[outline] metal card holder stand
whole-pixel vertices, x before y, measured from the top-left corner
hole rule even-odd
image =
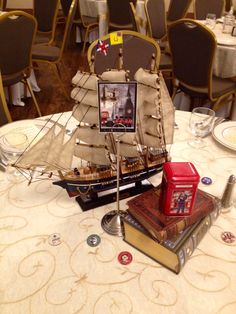
[[[120,170],[119,172],[120,164],[120,136],[124,135],[122,134],[124,133],[118,133],[120,134],[116,134],[116,140],[117,156],[116,154],[117,162],[117,188],[116,199],[117,209],[109,212],[103,216],[101,223],[101,225],[104,231],[111,235],[119,236],[123,236],[123,228],[122,219],[121,219],[124,214],[120,209],[120,198],[119,193],[120,183],[119,185],[120,177]],[[124,124],[122,126],[125,128]]]
[[[122,131],[116,133],[116,137],[117,169],[117,190],[116,197],[117,209],[111,211],[104,215],[103,219],[102,217],[101,225],[105,232],[106,232],[111,235],[119,236],[123,236],[123,228],[122,219],[121,219],[124,214],[120,209],[120,190],[119,192],[120,184],[120,151],[120,137],[125,133],[126,129],[125,130],[126,126],[121,123],[117,123],[112,126],[112,132],[117,126],[119,129],[124,128],[124,132],[120,132]],[[122,48],[120,48],[118,58],[119,56],[119,70],[123,69],[123,53]],[[135,124],[134,132],[135,134],[136,129],[136,125]]]

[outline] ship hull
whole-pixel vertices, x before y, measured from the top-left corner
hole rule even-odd
[[[112,176],[112,177],[93,180],[71,180],[65,179],[58,181],[52,183],[58,185],[65,189],[70,197],[81,196],[88,194],[90,195],[97,195],[97,193],[109,190],[117,187],[117,176]],[[120,175],[119,184],[120,187],[134,183],[141,182],[145,180],[162,171],[162,164],[158,167],[148,168],[138,172],[137,171],[129,173],[124,175]]]

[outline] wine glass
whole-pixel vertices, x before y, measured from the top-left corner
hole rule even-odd
[[[208,13],[206,17],[205,25],[211,29],[215,29],[214,28],[216,24],[216,14],[210,13]]]
[[[215,112],[212,110],[208,108],[204,107],[197,107],[192,110],[189,123],[190,129],[194,136],[195,136],[194,140],[188,141],[189,145],[195,148],[201,148],[206,146],[205,142],[202,138],[208,135],[212,130],[214,123],[215,116]]]
[[[5,165],[7,177],[9,181],[16,182],[18,182],[24,179],[24,178],[18,170],[13,166],[12,166],[19,158],[28,145],[28,138],[26,134],[19,132],[13,132],[15,131],[7,133],[0,138],[0,156],[2,164]]]

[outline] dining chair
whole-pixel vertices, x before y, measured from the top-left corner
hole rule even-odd
[[[215,36],[213,32],[203,24],[191,19],[182,19],[170,24],[168,31],[168,37],[172,59],[174,82],[174,88],[173,99],[178,89],[191,97],[191,110],[194,106],[194,100],[197,99],[201,101],[201,105],[206,100],[210,100],[212,109],[216,111],[222,106],[227,104],[225,100],[231,97],[232,102],[230,116],[232,115],[233,105],[236,92],[236,83],[230,79],[225,79],[217,77],[213,74],[213,63],[217,44]]]
[[[0,9],[1,11],[5,11],[7,7],[7,0],[0,0]]]
[[[232,0],[225,0],[225,12],[229,12],[231,8],[232,4]]]
[[[73,0],[70,7],[69,13],[68,15],[64,32],[62,42],[55,44],[54,43],[48,44],[37,44],[33,45],[32,52],[32,57],[33,61],[37,64],[43,63],[48,65],[52,68],[54,73],[57,78],[63,92],[69,100],[69,96],[62,81],[60,70],[60,66],[63,66],[63,62],[62,57],[69,39],[71,27],[72,27],[73,21],[77,7],[77,0]],[[65,65],[64,70],[66,69]]]
[[[192,2],[192,0],[171,0],[169,6],[167,13],[167,22],[168,24],[177,20],[185,17],[190,6]],[[208,0],[204,0],[206,1]]]
[[[60,0],[61,6],[64,16],[65,16],[67,17],[69,13],[72,1],[73,0]]]
[[[0,51],[0,67],[2,75],[3,86],[11,89],[11,86],[22,81],[30,93],[39,116],[41,116],[41,112],[32,89],[27,79],[29,78],[32,68],[32,46],[35,37],[37,26],[37,21],[32,15],[22,11],[14,10],[0,15],[0,36],[1,40]]]
[[[118,0],[120,1],[114,0],[107,0],[108,14],[108,32],[124,29],[131,30],[135,30],[136,26],[131,15],[130,4],[130,2],[133,2],[136,7],[136,4],[137,0]]]
[[[172,62],[170,54],[166,51],[167,41],[167,26],[166,15],[165,0],[146,0],[144,6],[147,19],[148,31],[148,35],[156,40],[161,48],[161,52],[159,68],[163,73],[165,79],[172,79]]]
[[[8,123],[12,121],[12,120],[8,107],[6,100],[4,91],[3,86],[1,72],[0,73],[0,126],[1,126]]]
[[[165,0],[147,0],[144,5],[146,16],[147,17],[148,33],[149,36],[154,38],[160,42],[162,39],[166,37],[167,33],[167,26],[166,15]]]
[[[141,23],[142,25],[141,17],[138,16],[136,10],[136,8],[133,2],[130,2],[130,12],[133,26],[133,30],[137,32],[140,32],[141,34]]]
[[[147,27],[148,25],[147,31],[148,35],[156,40],[162,49],[163,47],[163,51],[164,53],[166,47],[167,41],[167,22],[166,15],[165,0],[146,0],[144,5],[146,17],[147,19]],[[171,67],[171,60],[172,59],[168,58],[169,68]],[[162,61],[161,60],[160,63],[160,67],[162,63]],[[166,59],[165,64],[167,61]]]
[[[60,0],[34,0],[33,5],[33,14],[37,21],[37,31],[34,43],[36,44],[39,43],[51,43],[54,39],[56,27],[57,17],[59,8]]]
[[[83,46],[82,53],[84,53],[86,46],[87,40],[88,42],[89,33],[99,28],[99,24],[98,17],[94,17],[83,15],[81,9],[81,0],[78,0],[78,4],[77,15],[75,15],[75,19],[74,19],[73,23],[77,25],[80,29],[85,31],[85,35],[83,37],[81,32],[81,38],[83,38]]]
[[[160,54],[160,48],[154,39],[140,33],[134,31],[126,30],[121,30],[119,32],[123,39],[122,45],[110,45],[110,33],[99,39],[106,45],[107,43],[109,46],[107,51],[107,55],[96,51],[97,50],[98,40],[94,41],[89,47],[87,54],[88,62],[90,66],[90,70],[97,74],[101,74],[108,69],[115,69],[119,68],[119,59],[120,49],[122,46],[123,62],[123,68],[129,71],[129,75],[130,79],[133,79],[135,72],[141,67],[146,68],[144,69],[150,68],[154,61],[156,70],[159,68]]]
[[[57,17],[57,24],[65,24],[66,22],[66,20],[68,16],[70,8],[72,1],[73,0],[60,0],[60,5]]]
[[[216,18],[218,18],[222,17],[225,9],[225,0],[195,0],[194,5],[194,15],[195,19],[200,20],[205,20],[208,13],[212,13],[216,15]]]

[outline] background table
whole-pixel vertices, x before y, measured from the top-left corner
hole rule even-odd
[[[99,37],[101,37],[107,34],[108,32],[108,14],[107,1],[105,0],[82,0],[81,5],[82,3],[81,10],[85,15],[94,16],[99,16]],[[146,20],[144,8],[144,1],[142,0],[138,0],[136,5],[137,15],[141,17],[145,20]],[[142,27],[142,32],[145,32],[145,27]]]
[[[222,33],[223,25],[222,23],[217,23],[215,27],[212,30],[215,35],[218,42],[214,60],[213,71],[214,75],[224,78],[234,78],[236,77],[236,37],[233,37],[229,34]],[[183,93],[179,93],[174,101],[177,109],[185,110],[189,109],[190,102],[189,98]],[[217,112],[217,116],[227,116],[230,107],[228,106],[222,106]],[[219,43],[223,40],[228,40],[232,41],[235,45],[223,45]],[[234,120],[236,120],[236,110],[234,110],[232,118]],[[204,20],[198,22],[205,24]],[[235,102],[234,107],[235,109],[236,104]],[[210,106],[210,103],[207,105]]]
[[[226,244],[221,239],[221,231],[230,231],[236,234],[236,207],[227,213],[221,215],[204,238],[180,274],[176,275],[128,245],[121,238],[108,235],[102,229],[100,225],[103,214],[117,207],[115,203],[83,213],[75,200],[68,197],[65,191],[48,181],[38,182],[28,186],[26,182],[16,183],[8,181],[6,173],[0,172],[0,314],[7,314],[48,314],[52,313],[61,314],[80,313],[85,314],[132,313],[136,314],[157,313],[206,314],[219,313],[223,314],[236,312],[236,243]],[[236,152],[228,150],[218,144],[210,137],[206,138],[208,146],[201,150],[192,149],[186,142],[191,135],[188,131],[189,112],[176,111],[176,118],[179,128],[175,130],[175,143],[170,150],[174,161],[193,161],[201,176],[210,176],[213,180],[213,184],[209,186],[200,185],[201,188],[220,197],[230,174],[236,174]],[[126,266],[119,264],[116,256],[125,249],[133,254],[133,262]],[[102,238],[99,247],[89,247],[86,242],[87,236],[96,233]],[[55,233],[60,234],[62,243],[57,246],[50,246],[48,237]],[[161,173],[152,180],[154,184],[159,184],[161,177]],[[121,200],[121,210],[126,209],[126,200]],[[236,189],[233,198],[236,200]]]
[[[214,67],[214,74],[217,76],[224,78],[236,77],[236,37],[231,36],[231,34],[226,34],[222,32],[223,27],[223,23],[217,23],[214,29],[212,30],[214,33],[218,42],[215,58]],[[232,41],[233,45],[223,45],[219,43],[223,40],[227,40]]]

